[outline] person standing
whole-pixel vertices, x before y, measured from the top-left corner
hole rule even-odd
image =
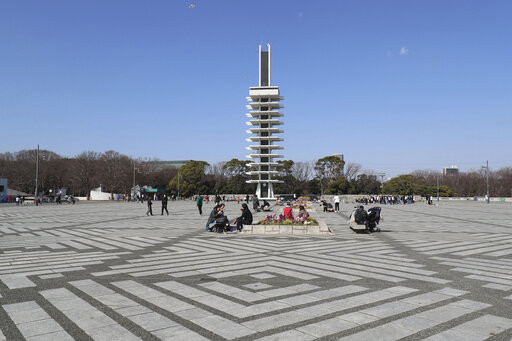
[[[201,214],[202,216],[202,209],[203,199],[202,195],[199,194],[196,199],[196,204],[198,208],[200,216]]]
[[[336,213],[337,212],[339,212],[340,199],[338,195],[337,194],[334,198],[334,204]]]
[[[152,201],[150,195],[147,199],[147,205],[148,209],[146,213],[149,217],[149,215],[153,216],[152,209]]]
[[[164,194],[161,201],[162,207],[161,211],[161,215],[163,215],[165,209],[165,213],[166,211],[167,215],[169,215],[168,208],[167,210],[168,199],[166,194]]]

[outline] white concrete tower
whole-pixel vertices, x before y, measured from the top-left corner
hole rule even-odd
[[[257,189],[256,194],[259,199],[274,200],[273,184],[283,182],[272,178],[272,176],[277,174],[276,168],[277,163],[274,159],[284,157],[275,153],[279,149],[284,149],[276,143],[284,139],[275,135],[284,132],[276,127],[283,124],[278,118],[284,115],[278,110],[284,107],[278,102],[284,99],[280,94],[278,86],[271,86],[271,51],[270,44],[267,44],[268,51],[262,51],[261,44],[259,47],[259,85],[256,87],[250,87],[249,97],[246,98],[250,103],[246,106],[250,111],[245,115],[251,119],[246,124],[252,127],[246,132],[252,135],[246,141],[255,143],[246,148],[252,152],[247,157],[254,160],[248,165],[252,168],[247,174],[254,177],[246,182],[251,183],[257,183]]]

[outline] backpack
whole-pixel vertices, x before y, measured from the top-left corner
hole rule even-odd
[[[357,209],[355,212],[355,222],[358,224],[364,224],[366,221],[368,216],[367,212],[363,209]]]
[[[376,221],[378,223],[380,222],[380,218],[381,208],[379,207],[373,207],[368,210],[369,214],[369,215],[368,219]]]
[[[225,216],[221,216],[215,220],[215,224],[218,226],[223,226],[221,227],[229,226],[229,221],[227,217]]]

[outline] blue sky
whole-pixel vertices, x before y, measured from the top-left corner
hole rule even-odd
[[[512,26],[510,1],[239,1],[192,0],[132,1],[63,1],[4,1],[0,3],[0,112],[2,135],[0,152],[41,147],[70,157],[86,150],[103,151],[113,149],[131,156],[154,157],[165,160],[192,159],[214,162],[246,157],[245,106],[249,87],[257,84],[258,44],[272,44],[272,80],[285,98],[284,154],[287,159],[307,161],[335,153],[344,153],[346,161],[361,163],[364,168],[393,175],[423,168],[437,169],[454,164],[464,169],[479,168],[488,158],[491,169],[512,165]]]

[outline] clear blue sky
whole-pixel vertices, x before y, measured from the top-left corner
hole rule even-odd
[[[164,160],[193,159],[212,162],[246,157],[245,99],[250,86],[257,85],[258,44],[272,44],[272,80],[285,98],[284,154],[287,159],[312,160],[335,153],[343,153],[347,161],[361,163],[364,168],[393,175],[421,168],[440,168],[454,164],[464,169],[478,168],[488,159],[492,169],[512,164],[512,1],[273,1],[208,0],[96,1],[20,1],[0,2],[0,101],[1,135],[0,152],[34,148],[37,144],[66,156],[73,156],[85,150],[103,151],[113,149],[131,156],[156,157]]]

